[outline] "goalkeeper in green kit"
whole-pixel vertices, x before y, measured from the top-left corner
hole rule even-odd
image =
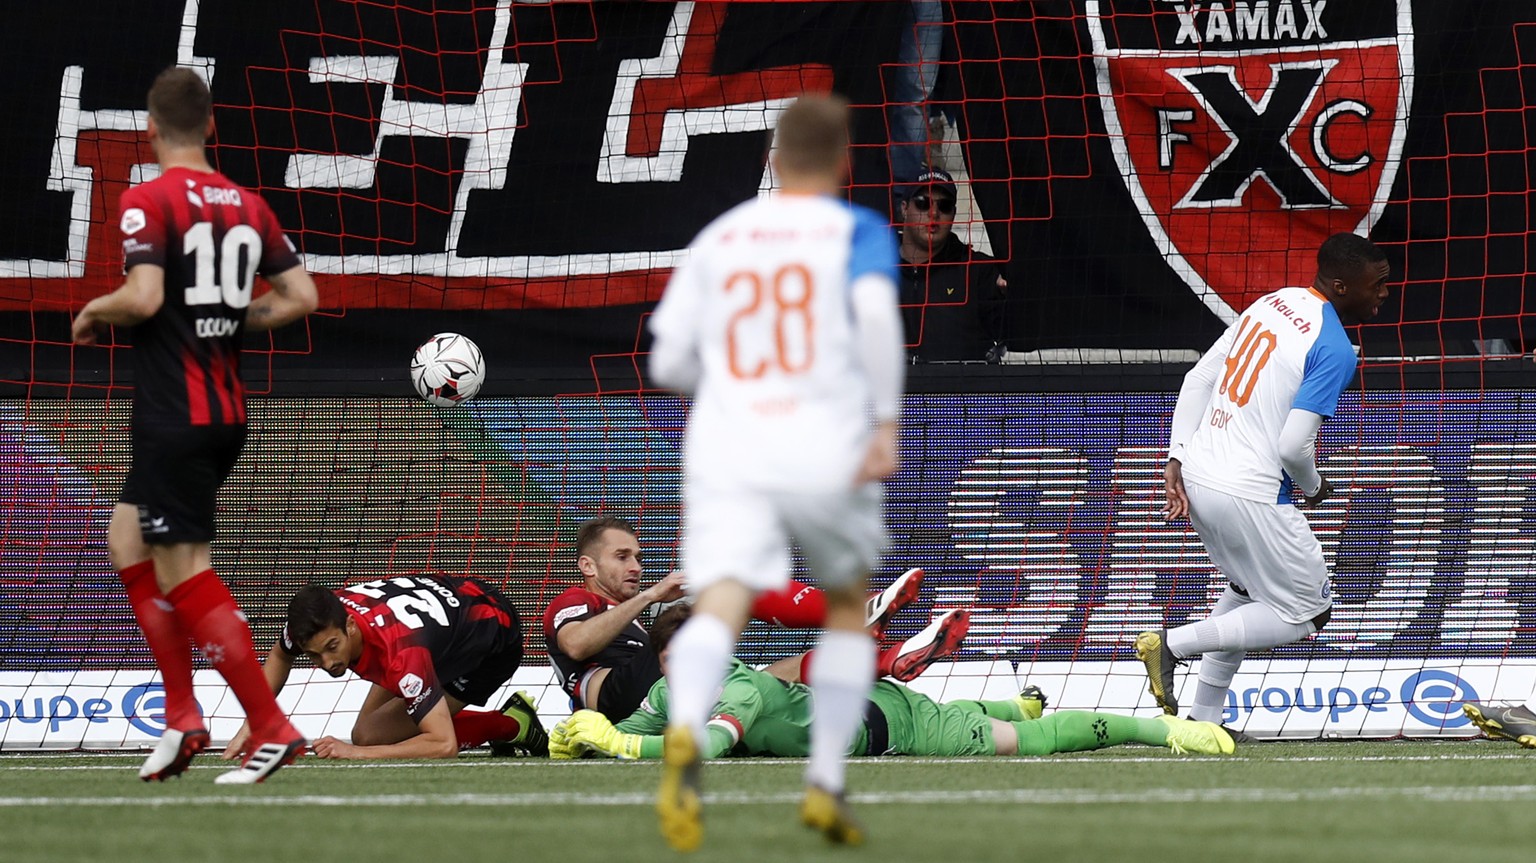
[[[1190,721],[1166,715],[1148,719],[1085,711],[1061,711],[1040,719],[1045,697],[1033,686],[1010,700],[970,700],[941,703],[888,679],[874,685],[862,727],[853,740],[850,756],[905,755],[947,757],[1004,755],[1041,755],[1090,750],[1129,743],[1166,746],[1179,753],[1230,754],[1236,749],[1233,738],[1216,723]],[[734,755],[807,756],[813,708],[809,686],[787,682],[733,660],[699,754],[706,759]],[[593,754],[629,759],[662,757],[662,735],[668,720],[668,692],[665,677],[653,685],[638,711],[616,725],[596,711],[581,709],[550,732],[550,757],[570,759]],[[669,642],[692,609],[683,604],[667,610],[652,624],[651,641],[665,668]]]

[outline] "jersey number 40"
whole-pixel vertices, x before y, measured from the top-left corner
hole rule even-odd
[[[1252,397],[1259,374],[1269,360],[1277,345],[1276,335],[1248,317],[1244,317],[1240,324],[1234,347],[1225,361],[1225,373],[1221,382],[1219,391],[1238,407],[1244,407]]]

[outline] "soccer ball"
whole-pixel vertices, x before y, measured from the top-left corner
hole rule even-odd
[[[484,381],[485,367],[482,353],[476,344],[465,336],[454,333],[440,333],[430,338],[415,351],[410,368],[411,379],[418,394],[430,403],[444,407],[451,407],[469,400],[475,396]]]

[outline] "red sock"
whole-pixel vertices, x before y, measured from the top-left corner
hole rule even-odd
[[[894,661],[900,654],[900,644],[879,651],[877,655],[876,680],[890,676]],[[815,652],[814,649],[802,655],[800,670],[800,683],[807,685],[811,685],[811,659]]]
[[[782,627],[796,629],[821,627],[825,622],[826,610],[824,593],[817,588],[791,580],[785,588],[760,594],[751,608],[751,616],[759,620],[774,623]]]
[[[286,742],[298,736],[282,712],[255,656],[250,629],[229,591],[210,568],[175,587],[168,595],[178,622],[229,685],[246,712],[256,743],[273,741]]]
[[[516,719],[499,712],[462,710],[452,719],[459,748],[472,748],[494,740],[511,740],[521,732],[521,725]]]
[[[178,623],[157,584],[153,560],[146,560],[125,568],[119,572],[138,623],[163,678],[166,726],[170,728],[185,731],[203,728],[202,717],[194,695],[192,675],[193,665],[189,639]]]

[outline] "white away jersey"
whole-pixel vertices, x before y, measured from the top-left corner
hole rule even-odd
[[[714,220],[692,243],[687,260],[677,268],[650,323],[656,354],[692,353],[700,370],[685,441],[686,476],[724,488],[824,491],[848,489],[867,448],[870,431],[870,386],[859,355],[850,286],[861,277],[874,276],[888,284],[894,310],[897,255],[892,229],[872,211],[824,196],[782,195],[745,202]]]
[[[1210,350],[1223,360],[1203,416],[1181,459],[1186,479],[1253,501],[1290,503],[1290,479],[1284,475],[1278,444],[1281,431],[1292,408],[1310,411],[1325,417],[1333,416],[1340,395],[1354,377],[1357,357],[1332,304],[1314,289],[1287,287],[1267,295],[1252,304]]]

